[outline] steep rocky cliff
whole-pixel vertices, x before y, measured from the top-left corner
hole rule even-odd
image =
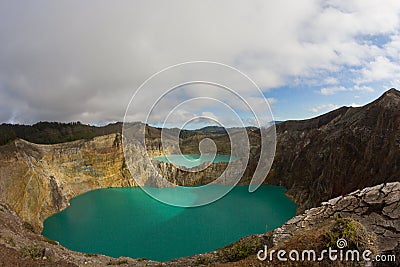
[[[36,229],[40,230],[44,219],[50,215],[66,207],[72,197],[93,189],[109,187],[132,186],[134,182],[125,167],[123,154],[121,146],[120,133],[95,138],[87,141],[84,140],[54,145],[38,145],[19,139],[10,144],[1,147],[0,160],[0,200],[10,205],[24,221],[31,223]]]
[[[298,213],[316,206],[322,201],[341,195],[349,193],[360,188],[371,186],[385,182],[400,181],[400,92],[395,89],[390,89],[379,98],[366,106],[354,108],[350,107],[343,107],[315,118],[298,121],[286,121],[276,125],[276,152],[272,168],[264,182],[266,184],[283,186],[288,189],[287,193],[298,205]],[[251,146],[250,159],[240,184],[248,184],[257,166],[260,150],[260,130],[247,130]],[[208,176],[200,175],[184,175],[170,166],[160,166],[161,169],[168,169],[164,174],[177,184],[197,184],[209,181]],[[228,148],[225,143],[229,142],[229,136],[222,134],[212,136],[213,140],[219,145],[221,153],[229,153]],[[223,171],[223,166],[216,166],[212,170],[219,174]],[[187,146],[193,149],[184,139],[183,147]]]
[[[287,121],[277,125],[277,145],[276,154],[272,168],[265,183],[275,185],[281,185],[288,189],[288,194],[292,196],[299,206],[299,211],[314,207],[322,201],[341,195],[349,193],[355,190],[385,182],[400,181],[400,92],[392,88],[379,98],[366,106],[356,108],[348,107],[343,107],[321,116],[309,120],[299,121]]]

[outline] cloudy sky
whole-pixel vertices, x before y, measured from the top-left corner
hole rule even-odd
[[[392,87],[400,88],[400,0],[359,0],[327,1],[305,0],[255,1],[128,1],[77,0],[41,1],[0,0],[0,122],[29,123],[40,121],[81,121],[86,123],[99,124],[122,120],[129,101],[133,94],[146,79],[166,67],[188,61],[212,61],[232,66],[249,76],[261,89],[262,93],[269,101],[274,117],[278,120],[310,118],[341,106],[356,106],[368,103]],[[204,114],[211,118],[218,113],[216,108],[203,99],[188,112],[181,112],[182,118]],[[265,104],[257,92],[238,83],[235,89],[254,109]],[[148,88],[135,108],[135,112],[148,104],[165,89],[161,87]],[[177,105],[184,94],[188,99],[195,96],[198,89],[183,94],[169,95],[169,104],[159,110],[165,112]],[[208,96],[226,103],[227,97],[216,88],[207,90]],[[178,71],[169,77],[185,82],[185,71]],[[131,119],[143,120],[140,116],[136,117],[134,113]]]

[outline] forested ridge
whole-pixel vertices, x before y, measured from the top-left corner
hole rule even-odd
[[[95,126],[83,124],[79,122],[62,123],[58,122],[39,122],[32,125],[10,124],[4,123],[0,125],[0,145],[4,145],[18,138],[26,140],[33,143],[42,144],[51,144],[67,142],[82,139],[90,139],[99,136],[114,133],[121,132],[122,126],[120,122],[109,124],[105,126]]]

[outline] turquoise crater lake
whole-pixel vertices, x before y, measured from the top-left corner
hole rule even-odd
[[[215,202],[204,206],[193,208],[183,208],[166,205],[150,197],[140,187],[126,188],[114,188],[94,190],[73,198],[69,207],[63,211],[52,216],[45,220],[42,234],[51,239],[59,241],[63,246],[73,250],[88,253],[98,253],[115,257],[126,256],[137,258],[145,258],[160,261],[165,261],[175,258],[211,251],[233,242],[247,235],[262,233],[278,227],[295,215],[296,205],[286,196],[284,187],[268,186],[262,186],[254,193],[248,193],[248,186],[237,186],[224,197]],[[179,188],[159,188],[165,193],[175,194],[179,198]],[[221,187],[225,185],[212,185],[211,189]]]

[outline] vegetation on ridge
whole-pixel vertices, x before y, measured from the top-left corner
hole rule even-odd
[[[42,144],[50,144],[61,143],[83,139],[91,139],[97,136],[120,132],[122,128],[122,123],[115,123],[100,127],[83,124],[79,122],[64,123],[56,122],[40,122],[32,125],[6,124],[0,124],[0,145],[4,145],[18,138],[26,140],[33,143]]]

